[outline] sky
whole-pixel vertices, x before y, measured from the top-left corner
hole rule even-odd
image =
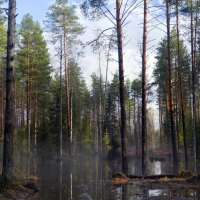
[[[124,44],[126,44],[124,51],[124,59],[125,77],[131,80],[138,77],[140,73],[141,69],[141,59],[140,48],[142,40],[142,30],[143,12],[142,7],[137,9],[130,15],[128,21],[128,25],[124,29],[124,35],[126,36]],[[39,22],[43,28],[43,23],[48,7],[55,0],[17,0],[17,23],[19,23],[24,15],[28,13],[32,15],[34,20]],[[111,23],[105,18],[99,21],[92,22],[87,19],[81,14],[80,9],[77,9],[77,15],[79,16],[81,24],[86,27],[85,33],[80,38],[84,43],[90,41],[94,39],[98,36],[97,29],[101,29],[102,30],[111,26]],[[91,80],[90,75],[94,72],[98,74],[99,72],[99,61],[98,56],[94,54],[91,48],[87,48],[85,51],[85,56],[78,59],[79,66],[81,67],[84,76],[88,85],[91,85]],[[152,81],[152,72],[154,68],[155,64],[155,47],[163,36],[163,32],[158,29],[153,29],[148,35],[149,41],[152,41],[148,43],[149,53],[147,62],[148,64],[148,79]],[[109,74],[108,76],[111,81],[113,75],[118,69],[117,62],[113,61],[109,66]],[[105,72],[106,60],[102,53],[101,59],[102,73],[105,78]],[[50,48],[50,52],[52,59],[52,64],[56,65],[55,59],[54,52],[53,48]],[[117,61],[117,52],[113,52],[113,59]],[[81,0],[70,0],[69,3],[79,3]],[[109,4],[113,2],[113,0],[109,0]]]
[[[34,20],[41,22],[44,20],[46,12],[48,8],[48,6],[51,1],[47,0],[17,0],[17,15],[18,13],[17,21],[19,22],[25,14],[30,13],[34,18]]]
[[[135,78],[139,75],[140,71],[140,67],[141,57],[139,49],[142,41],[142,28],[140,24],[142,21],[142,11],[138,10],[132,14],[129,18],[130,22],[124,30],[124,34],[126,37],[125,43],[128,43],[124,49],[125,74],[125,75],[131,79]],[[25,14],[30,13],[35,21],[39,21],[42,27],[48,7],[55,0],[17,0],[17,22],[20,23],[21,19]],[[87,28],[86,29],[85,34],[81,36],[81,41],[86,42],[92,40],[98,36],[96,30],[99,29],[103,30],[105,28],[111,26],[110,22],[106,19],[104,19],[94,23],[82,16],[80,10],[76,11],[80,19],[80,23]],[[93,67],[98,65],[98,57],[93,54],[92,50],[88,48],[85,51],[85,57],[80,60],[81,66],[83,73],[86,78],[88,83],[90,82],[90,76],[92,72],[98,72],[98,67]],[[149,76],[151,77],[155,60],[154,59],[155,53],[149,55]],[[110,68],[110,79],[113,73],[117,70],[117,64],[115,61]],[[156,40],[159,40],[161,38],[162,34],[157,30],[156,34],[153,32],[156,36]],[[69,3],[79,3],[81,0],[70,0]],[[114,53],[114,59],[117,60],[117,55],[118,54]],[[101,62],[103,66],[105,61],[105,60]],[[53,56],[53,52],[51,52],[52,57]],[[111,2],[114,0],[108,0]],[[151,44],[152,46],[155,44]]]

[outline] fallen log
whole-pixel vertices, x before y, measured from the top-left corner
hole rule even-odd
[[[195,174],[190,172],[184,171],[183,171],[178,174],[179,175],[171,174],[153,175],[144,176],[130,175],[126,175],[121,172],[114,173],[112,176],[112,184],[115,185],[122,185],[126,184],[133,183],[134,180],[150,181],[161,182],[177,182],[183,183],[183,182],[192,184],[196,184],[199,183],[200,185],[200,174]]]
[[[132,179],[156,179],[167,178],[171,179],[176,178],[188,178],[199,175],[188,171],[181,171],[180,173],[176,175],[174,174],[168,174],[152,175],[145,176],[129,175],[125,176]]]

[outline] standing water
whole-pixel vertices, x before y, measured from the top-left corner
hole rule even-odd
[[[172,188],[162,188],[149,185],[144,187],[142,184],[134,183],[120,187],[112,186],[111,181],[111,177],[114,172],[120,171],[121,168],[119,159],[109,161],[105,158],[88,154],[76,154],[70,159],[63,150],[63,157],[61,160],[58,153],[60,153],[56,146],[50,143],[46,144],[42,144],[32,145],[30,155],[28,154],[27,147],[22,141],[16,146],[15,157],[15,174],[20,177],[30,179],[35,182],[40,190],[32,199],[37,200],[127,200],[170,199],[189,200],[193,199],[197,200],[200,199],[200,193],[198,189],[184,189],[180,187]],[[169,164],[171,160],[167,160],[160,161],[155,161],[149,162],[149,174],[165,174],[170,172],[171,167]],[[141,168],[137,159],[129,158],[129,174],[137,175],[141,173]]]

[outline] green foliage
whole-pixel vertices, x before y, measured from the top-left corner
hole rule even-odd
[[[106,132],[103,136],[103,143],[108,147],[110,144],[110,140],[108,132],[107,134]]]
[[[99,18],[103,16],[103,11],[102,7],[103,9],[108,3],[108,1],[106,0],[85,0],[81,5],[81,9],[84,15],[88,17],[89,17],[90,14],[94,20],[95,19]]]
[[[111,83],[108,86],[108,95],[106,103],[105,120],[108,134],[109,134],[110,145],[113,147],[119,147],[120,145],[120,139],[119,120],[119,116],[118,112],[119,106],[119,79],[118,74],[114,74],[114,76]]]
[[[52,33],[53,37],[53,42],[55,43],[61,35],[66,34],[66,36],[68,39],[68,41],[73,40],[77,37],[76,36],[82,33],[84,29],[78,21],[80,19],[76,16],[75,11],[75,7],[73,6],[69,6],[68,1],[66,0],[56,0],[56,2],[49,6],[49,8],[47,14],[47,18],[46,23],[45,21],[48,30]]]
[[[3,21],[0,21],[0,59],[1,61],[4,56],[5,56],[6,50],[5,46],[6,47],[7,36],[5,27]]]
[[[51,76],[52,69],[50,65],[50,58],[46,42],[44,39],[42,30],[40,26],[37,22],[34,22],[32,17],[29,13],[23,17],[23,18],[18,31],[19,36],[17,56],[17,62],[18,64],[16,69],[16,73],[17,85],[19,86],[18,93],[18,98],[21,98],[22,92],[26,93],[27,84],[29,84],[32,100],[31,98],[31,102],[33,102],[35,98],[38,98],[38,117],[41,116],[44,111],[48,106],[49,102],[49,95],[50,97],[49,90],[50,86]],[[40,117],[39,120],[43,120]]]
[[[175,29],[174,28],[171,32],[171,39],[172,37],[171,44],[172,48],[171,49],[171,56],[172,70],[173,94],[177,94],[174,97],[173,101],[175,101],[179,94],[178,89],[179,91],[179,75],[180,73],[182,78],[183,96],[185,106],[188,106],[189,106],[190,96],[189,92],[191,87],[190,82],[190,71],[189,56],[186,48],[183,43],[183,41],[179,41],[180,64],[180,66],[178,66],[178,60],[177,55],[178,47],[178,43]],[[168,75],[167,52],[167,39],[163,38],[159,45],[157,49],[157,53],[156,58],[157,60],[156,67],[153,73],[155,81],[155,85],[157,85],[157,92],[159,96],[159,99],[161,107],[161,111],[163,114],[163,126],[168,137],[170,136],[169,114],[168,105]],[[181,110],[177,110],[178,113]],[[182,131],[180,131],[180,134],[182,134]],[[182,138],[182,136],[179,137]],[[181,125],[180,123],[179,126]],[[187,129],[189,128],[188,126]],[[185,108],[186,111],[186,107]]]

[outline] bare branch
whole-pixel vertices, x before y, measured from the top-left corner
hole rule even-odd
[[[160,23],[161,24],[165,26],[166,28],[166,25],[159,20],[158,19],[159,16],[162,16],[160,15],[156,16],[155,16],[149,12],[149,13],[152,17],[154,19]]]
[[[123,27],[123,28],[128,25],[131,21],[129,21],[121,26]]]
[[[113,18],[115,21],[116,19],[116,18],[108,8],[104,5],[103,4],[104,7],[107,11]]]
[[[106,13],[106,12],[101,9],[103,8],[100,8],[102,12],[103,15],[115,26],[116,26],[116,23],[114,22],[113,21]]]
[[[127,9],[127,11],[124,13],[124,15],[122,16],[122,25],[126,20],[132,12],[133,10],[136,9],[140,4],[142,1],[139,2],[139,3],[134,6],[134,3],[133,6],[128,7],[132,9]],[[136,2],[136,1],[135,1]],[[134,7],[133,7],[134,6]],[[131,7],[132,7],[132,8]]]
[[[123,0],[121,0],[120,7],[120,11],[123,4]]]
[[[97,38],[88,43],[87,42],[87,46],[91,45],[93,43],[98,41],[105,32],[114,28],[115,27],[112,27],[108,28],[104,30],[99,34]],[[105,36],[106,36],[106,35],[105,34]]]
[[[122,15],[123,16],[126,10],[129,0],[127,0],[123,10]]]
[[[130,44],[131,40],[131,39],[123,45],[123,48],[128,45],[129,42]]]

